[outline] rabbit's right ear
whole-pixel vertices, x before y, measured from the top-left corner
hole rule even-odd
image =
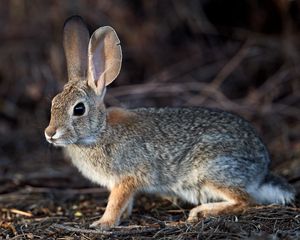
[[[99,97],[104,91],[106,86],[113,82],[120,72],[122,60],[122,53],[119,39],[115,31],[112,27],[108,26],[104,26],[96,30],[91,37],[89,44],[88,51],[88,84],[94,91]]]
[[[63,40],[64,49],[67,63],[68,75],[69,81],[73,81],[82,78],[86,76],[87,66],[87,60],[89,37],[89,32],[81,17],[79,16],[72,16],[66,20],[64,27]]]

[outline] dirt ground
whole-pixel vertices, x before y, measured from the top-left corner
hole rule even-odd
[[[0,239],[222,239],[300,239],[300,70],[300,21],[299,17],[300,7],[297,1],[274,1],[229,0],[224,4],[217,0],[195,1],[79,1],[36,1],[0,0],[0,203]],[[92,31],[101,25],[113,25],[120,38],[124,56],[121,74],[108,90],[105,101],[108,106],[136,107],[191,106],[215,107],[238,113],[253,123],[269,149],[272,160],[271,170],[285,177],[295,188],[297,193],[296,202],[290,206],[259,206],[247,209],[240,215],[203,219],[193,225],[185,222],[189,210],[192,206],[163,197],[150,195],[138,195],[132,216],[117,227],[108,231],[93,230],[87,226],[101,216],[105,208],[108,194],[106,190],[88,182],[71,164],[59,148],[55,148],[46,143],[43,132],[49,120],[51,98],[61,89],[66,80],[66,69],[62,46],[62,27],[65,19],[74,14],[79,14],[84,18]]]

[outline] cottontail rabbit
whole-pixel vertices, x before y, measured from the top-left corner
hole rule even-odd
[[[62,92],[53,98],[50,123],[45,132],[46,140],[57,146],[63,146],[74,164],[85,177],[98,184],[106,187],[111,191],[105,212],[101,219],[93,223],[90,227],[109,227],[118,225],[122,214],[130,215],[135,192],[147,192],[175,196],[198,206],[191,210],[188,220],[194,220],[198,217],[216,216],[222,214],[239,212],[251,204],[287,204],[294,200],[294,192],[291,186],[283,179],[270,173],[268,168],[270,161],[267,149],[251,125],[240,117],[224,111],[205,108],[143,108],[130,110],[118,108],[105,108],[103,101],[106,88],[118,75],[121,67],[122,54],[119,39],[113,28],[107,26],[98,28],[90,38],[88,30],[80,17],[74,16],[67,20],[64,27],[64,45],[69,79]]]

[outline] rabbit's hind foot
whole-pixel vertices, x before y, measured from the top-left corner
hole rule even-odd
[[[193,222],[197,221],[202,218],[217,216],[229,214],[235,214],[240,213],[247,209],[252,203],[251,198],[248,193],[239,188],[231,187],[219,186],[212,184],[206,184],[212,193],[224,201],[216,202],[204,203],[190,210],[189,216],[187,220],[189,222]]]

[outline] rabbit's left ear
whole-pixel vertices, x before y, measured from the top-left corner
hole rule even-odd
[[[91,37],[89,44],[88,51],[88,84],[94,91],[97,95],[101,95],[107,85],[114,81],[119,74],[121,67],[122,57],[122,53],[119,39],[114,29],[108,26],[104,26],[96,30]]]
[[[87,57],[89,38],[90,40],[89,32],[86,26],[81,17],[77,16],[72,16],[66,20],[64,27],[63,42],[66,59],[67,64],[68,74],[69,81],[76,81],[86,76],[87,66]]]

